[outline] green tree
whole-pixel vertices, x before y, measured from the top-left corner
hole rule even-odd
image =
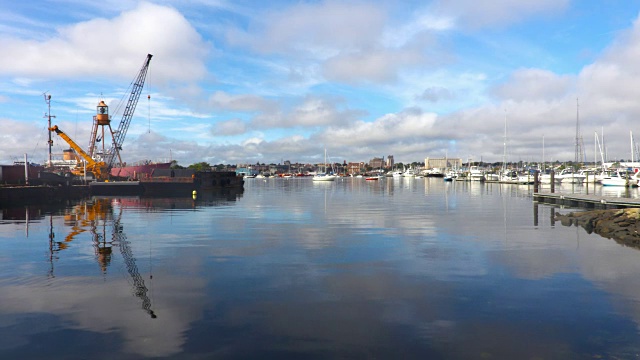
[[[211,170],[211,166],[209,163],[205,162],[200,162],[198,163],[192,164],[188,166],[189,169],[193,169],[197,171],[209,171]]]

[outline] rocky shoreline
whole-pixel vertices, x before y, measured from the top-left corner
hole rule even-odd
[[[555,213],[555,219],[565,226],[581,226],[589,233],[595,233],[603,237],[614,240],[619,244],[640,249],[640,208],[627,208],[623,209],[595,210],[592,211],[574,212],[566,214]]]

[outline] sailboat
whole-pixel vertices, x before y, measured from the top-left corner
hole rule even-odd
[[[326,149],[325,147],[324,158],[323,171],[322,173],[318,173],[314,176],[312,180],[315,181],[334,181],[336,177],[335,175],[326,173],[326,166],[327,160]]]

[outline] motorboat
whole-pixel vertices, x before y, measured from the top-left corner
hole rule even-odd
[[[443,177],[444,181],[453,181],[458,177],[458,173],[457,171],[453,169],[449,169],[444,175]]]
[[[402,173],[402,177],[415,177],[415,172],[413,168],[409,168]]]
[[[530,174],[521,174],[514,170],[510,170],[502,174],[499,181],[503,183],[520,184],[532,184],[534,181],[534,177]]]
[[[608,176],[604,176],[601,180],[601,184],[604,186],[613,186],[634,187],[638,187],[639,180],[630,175],[626,173],[623,173],[619,171],[611,172]]]
[[[555,177],[556,181],[563,184],[582,184],[587,176],[583,174],[577,173],[572,169],[570,168],[565,168]]]
[[[485,175],[483,170],[482,170],[477,166],[471,166],[469,169],[469,177],[471,181],[484,181],[486,180]]]

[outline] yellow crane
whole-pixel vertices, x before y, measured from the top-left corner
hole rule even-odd
[[[104,180],[109,176],[106,165],[103,161],[97,162],[92,158],[74,141],[56,125],[48,129],[56,134],[66,141],[73,150],[85,160],[86,164],[86,172],[92,172],[96,180]],[[79,164],[76,168],[71,171],[74,175],[83,176],[85,175],[85,168]]]

